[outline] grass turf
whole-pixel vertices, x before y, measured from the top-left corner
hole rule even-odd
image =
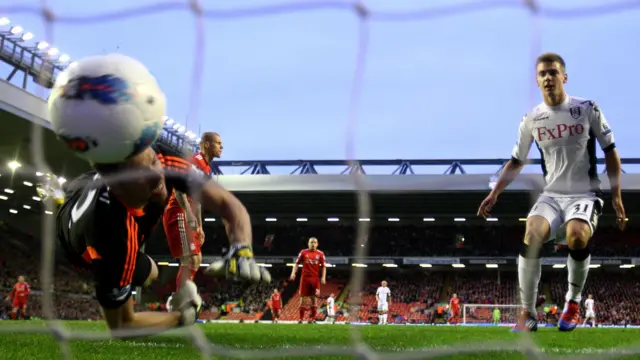
[[[507,328],[395,326],[359,326],[358,330],[364,342],[377,352],[386,353],[390,359],[399,360],[403,358],[400,352],[428,349],[429,358],[438,354],[438,349],[468,350],[472,351],[496,343],[512,346],[511,350],[496,350],[488,352],[438,357],[450,359],[526,359],[525,355],[515,349],[524,347],[519,340],[522,335],[509,333]],[[349,326],[341,325],[204,324],[198,326],[213,345],[234,349],[240,349],[253,358],[264,359],[264,350],[270,349],[277,359],[304,359],[308,356],[293,357],[286,356],[287,351],[296,348],[306,348],[321,349],[327,346],[348,347],[350,342]],[[190,340],[165,334],[161,335],[128,341],[112,340],[98,341],[76,340],[69,342],[72,359],[116,359],[139,360],[197,359],[201,358],[200,350],[194,346]],[[530,337],[547,356],[560,357],[571,355],[587,355],[598,359],[611,349],[640,345],[640,329],[578,329],[571,333],[559,333],[556,329],[544,328]],[[44,328],[44,324],[36,321],[18,322],[0,321],[0,359],[62,359],[62,354],[58,342],[52,335],[20,332],[28,325]],[[88,322],[74,321],[63,323],[70,331],[82,333],[105,331],[105,325],[100,322]],[[320,355],[313,359],[349,359],[354,357]],[[619,357],[625,359],[640,359],[639,354]],[[220,359],[230,357],[214,357]]]

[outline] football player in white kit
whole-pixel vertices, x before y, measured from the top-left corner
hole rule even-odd
[[[592,295],[588,295],[588,297],[585,301],[584,305],[586,309],[585,314],[585,319],[583,323],[585,326],[590,319],[592,327],[596,327],[595,303]]]
[[[333,293],[331,293],[327,299],[326,308],[327,306],[327,316],[325,320],[327,322],[331,321],[335,324],[335,316],[336,318],[335,309],[335,298]]]
[[[387,286],[387,281],[382,281],[376,292],[377,306],[379,320],[379,324],[382,325],[387,324],[388,311],[391,300],[391,294],[390,290]]]
[[[569,249],[567,264],[569,286],[564,310],[558,324],[559,331],[572,331],[579,322],[581,294],[587,277],[590,261],[590,253],[587,244],[596,228],[603,206],[596,163],[596,140],[605,154],[606,170],[611,185],[612,205],[615,210],[619,227],[623,231],[626,220],[620,189],[621,164],[614,142],[613,134],[602,112],[594,102],[567,95],[563,86],[568,80],[564,60],[557,54],[545,53],[536,60],[536,78],[544,101],[523,117],[519,127],[519,137],[513,151],[511,160],[506,164],[494,188],[479,207],[478,215],[488,217],[499,196],[523,169],[531,146],[534,141],[541,154],[543,175],[546,184],[542,193],[528,215],[523,246],[518,261],[519,284],[523,311],[522,316],[511,331],[537,331],[537,325],[535,305],[539,280],[541,275],[540,246],[550,240],[566,243]]]

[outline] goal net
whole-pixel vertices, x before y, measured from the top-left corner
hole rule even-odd
[[[462,323],[466,325],[479,326],[488,326],[492,325],[497,326],[506,326],[515,324],[516,315],[520,306],[513,304],[464,304],[462,315]]]

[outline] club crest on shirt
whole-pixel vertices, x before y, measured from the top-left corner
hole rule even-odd
[[[571,115],[574,119],[578,119],[580,118],[582,114],[581,107],[571,107],[569,110]]]

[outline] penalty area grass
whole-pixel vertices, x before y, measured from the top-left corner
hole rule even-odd
[[[522,335],[510,333],[508,327],[462,327],[400,326],[357,326],[361,339],[378,353],[388,353],[393,359],[402,360],[401,351],[427,350],[425,358],[432,358],[442,350],[467,351],[466,355],[444,355],[437,358],[456,359],[526,359],[524,354],[516,350]],[[318,355],[312,359],[351,359],[346,356],[323,356],[321,351],[324,346],[348,347],[351,339],[348,325],[301,324],[199,324],[198,326],[212,345],[251,352],[252,358],[260,359],[260,352],[269,349],[277,352],[277,359],[296,359],[287,355],[287,350],[297,348],[312,348],[318,350]],[[117,340],[93,341],[78,340],[70,341],[69,348],[73,359],[116,359],[139,360],[201,359],[201,353],[190,340],[167,334],[125,341]],[[613,349],[629,349],[635,345],[640,345],[640,329],[600,329],[580,328],[570,333],[560,333],[554,328],[542,328],[536,333],[531,334],[531,339],[544,354],[556,358],[574,355],[585,355],[595,359],[603,357]],[[0,359],[62,359],[62,353],[57,340],[52,335],[21,332],[19,328],[26,326],[45,327],[44,323],[37,321],[0,321]],[[67,321],[63,324],[72,332],[88,332],[105,331],[106,327],[103,322]],[[511,346],[510,350],[494,350],[487,352],[471,352],[500,343]],[[621,359],[640,359],[640,354],[635,355],[629,353]],[[228,357],[213,357],[220,360]],[[306,359],[310,357],[298,357],[297,359]]]

